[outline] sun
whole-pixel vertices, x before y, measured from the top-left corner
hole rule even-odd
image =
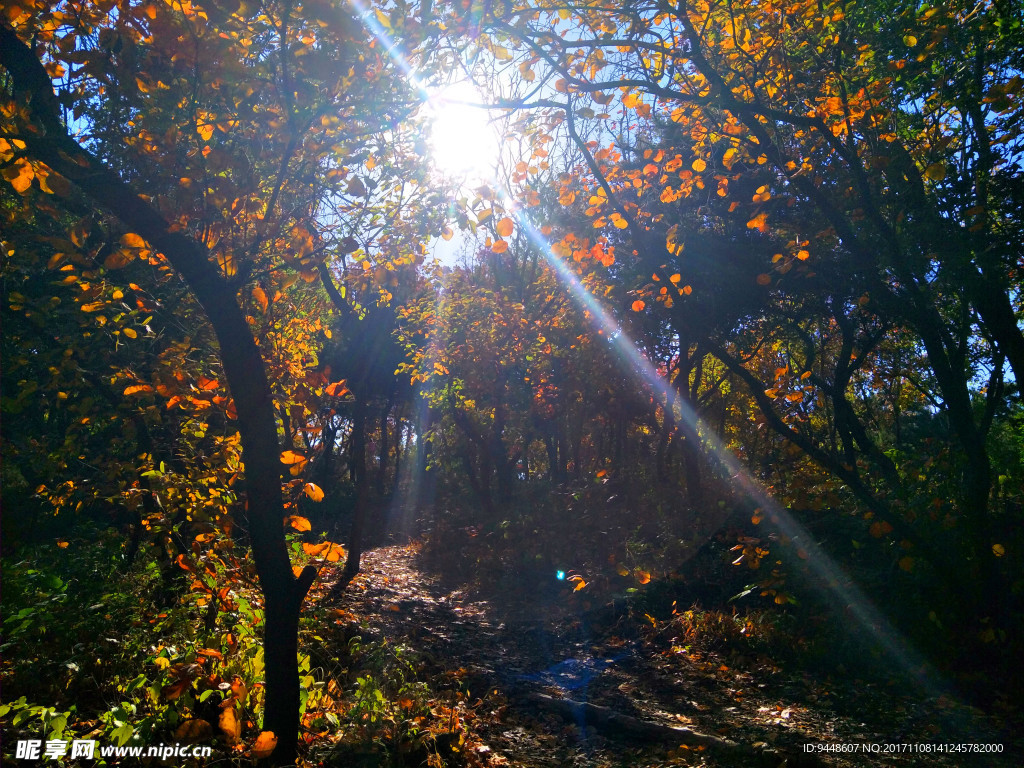
[[[500,149],[497,127],[491,122],[488,110],[476,106],[484,101],[479,91],[470,82],[462,81],[439,90],[429,97],[428,103],[432,118],[430,141],[431,157],[438,170],[447,175],[466,182],[488,181],[494,175]]]

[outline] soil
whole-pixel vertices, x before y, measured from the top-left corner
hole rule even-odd
[[[1015,766],[1024,764],[1020,726],[949,697],[930,698],[902,680],[861,679],[847,668],[820,672],[787,668],[771,658],[695,649],[674,635],[674,624],[630,615],[568,599],[573,587],[552,577],[552,584],[517,585],[478,578],[471,586],[428,571],[418,545],[380,547],[364,555],[361,574],[350,584],[336,605],[359,625],[414,650],[427,676],[456,678],[474,713],[460,747],[449,762],[480,766],[571,766],[575,768],[678,765],[697,766],[785,765],[794,766]],[[666,726],[713,737],[710,745],[696,743],[682,730],[676,740]],[[552,700],[595,706],[553,706]],[[635,723],[661,725],[647,733]]]

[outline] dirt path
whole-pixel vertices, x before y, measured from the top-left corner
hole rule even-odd
[[[446,583],[419,568],[417,547],[390,546],[373,550],[364,557],[362,574],[347,589],[338,606],[390,641],[411,647],[424,661],[427,674],[455,676],[475,704],[471,764],[487,765],[603,767],[673,765],[772,765],[788,758],[788,765],[866,766],[870,765],[1019,766],[1022,753],[1000,729],[978,711],[944,701],[923,701],[891,685],[824,679],[782,671],[769,659],[724,659],[712,653],[694,653],[674,643],[670,632],[640,631],[633,621],[617,627],[589,625],[585,615],[570,610],[563,586],[535,587],[491,602],[469,587]],[[592,703],[646,722],[682,727],[730,740],[763,756],[747,759],[741,752],[726,754],[633,738],[568,719],[526,698],[531,693]],[[970,733],[973,743],[1003,743],[1003,755],[921,754],[921,746],[898,746],[899,752],[819,752],[809,757],[804,744],[864,750],[866,745],[931,745],[949,740],[950,728]]]

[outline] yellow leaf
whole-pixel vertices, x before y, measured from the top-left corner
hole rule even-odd
[[[275,748],[278,740],[274,732],[270,731],[263,731],[252,746],[252,757],[257,760],[261,760],[269,757]]]
[[[507,237],[511,235],[514,229],[514,221],[509,217],[505,217],[498,222],[495,228],[496,233],[501,237]]]
[[[207,124],[198,126],[197,131],[200,136],[204,141],[208,141],[211,139],[214,129],[212,124]]]
[[[693,170],[699,173],[703,172],[707,168],[706,163],[703,159],[697,158],[699,159],[694,160],[691,166]]]
[[[320,487],[313,483],[306,483],[304,487],[304,491],[307,497],[308,497],[315,502],[319,502],[323,500],[324,496],[324,492]]]
[[[1001,544],[992,544],[992,550],[993,554],[997,557],[1001,557],[1005,555],[1005,547]]]
[[[917,45],[918,39],[913,35],[909,34],[904,36],[903,41],[908,47],[913,47]]]
[[[132,328],[124,328],[123,331],[124,335],[129,338],[133,339],[137,338],[137,332]]]
[[[311,524],[307,518],[296,515],[292,515],[286,518],[285,522],[294,529],[302,532],[311,530]]]
[[[940,163],[933,163],[928,166],[925,171],[925,175],[929,180],[936,181],[940,181],[946,177],[946,168],[944,164]]]

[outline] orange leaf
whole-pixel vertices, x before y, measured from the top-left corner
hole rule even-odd
[[[303,551],[308,555],[312,557],[316,557],[321,555],[328,551],[332,546],[330,542],[323,542],[319,544],[303,543],[302,546]]]
[[[25,193],[31,186],[31,182],[35,175],[34,171],[30,163],[23,158],[19,158],[14,164],[4,169],[2,173],[3,177],[9,181],[18,193]]]
[[[233,702],[222,710],[219,719],[219,727],[228,745],[233,745],[239,742],[241,731],[241,723],[236,714]]]
[[[699,173],[704,171],[706,168],[706,163],[703,159],[697,158],[699,159],[694,160],[691,166],[693,170]]]
[[[503,240],[498,240],[492,244],[492,249],[491,247],[492,252],[500,254],[506,252],[508,249],[508,245],[507,241]]]
[[[771,278],[769,274],[762,273],[757,276],[756,281],[758,285],[766,286],[771,283]]]
[[[500,237],[507,237],[511,235],[514,229],[514,222],[510,217],[505,217],[498,222],[495,228],[495,230]]]
[[[273,731],[263,731],[256,740],[252,748],[252,757],[257,760],[261,760],[269,757],[276,747],[278,739]]]
[[[304,487],[304,491],[307,497],[308,497],[315,502],[319,502],[323,500],[324,496],[324,492],[320,487],[313,483],[306,483]]]
[[[140,393],[153,391],[153,389],[150,385],[143,384],[127,386],[123,393],[126,396]]]
[[[756,229],[760,232],[765,232],[767,228],[767,213],[763,212],[748,221],[746,225],[748,229]]]
[[[878,521],[870,525],[869,532],[872,537],[881,538],[893,531],[892,525],[884,521]]]
[[[190,719],[183,722],[174,732],[175,739],[180,741],[197,742],[204,741],[212,737],[212,727],[210,723],[202,719]]]
[[[580,579],[577,583],[573,591],[577,592],[586,587],[586,583],[584,580]]]
[[[311,531],[311,524],[307,518],[296,515],[292,515],[286,518],[285,522],[297,531]]]
[[[261,309],[265,314],[269,305],[269,301],[267,296],[263,289],[259,286],[254,286],[252,293],[253,297],[257,302]]]
[[[130,248],[145,248],[145,239],[134,233],[129,233],[124,235],[120,239],[120,244]]]
[[[349,391],[346,385],[346,380],[342,380],[331,384],[326,387],[326,394],[330,396],[343,396],[349,392]]]
[[[642,311],[646,306],[644,301],[638,299],[632,303],[631,307],[633,311],[638,312]]]
[[[635,577],[640,584],[648,584],[651,580],[651,574],[641,569],[637,568],[634,572]]]
[[[280,459],[283,464],[292,465],[306,462],[306,458],[301,454],[291,450],[286,450],[281,455]]]
[[[168,701],[172,701],[180,697],[189,686],[189,679],[181,679],[173,683],[166,685],[161,690],[161,694],[164,699]]]
[[[345,553],[344,548],[338,544],[331,544],[331,548],[326,557],[327,562],[339,562]]]

